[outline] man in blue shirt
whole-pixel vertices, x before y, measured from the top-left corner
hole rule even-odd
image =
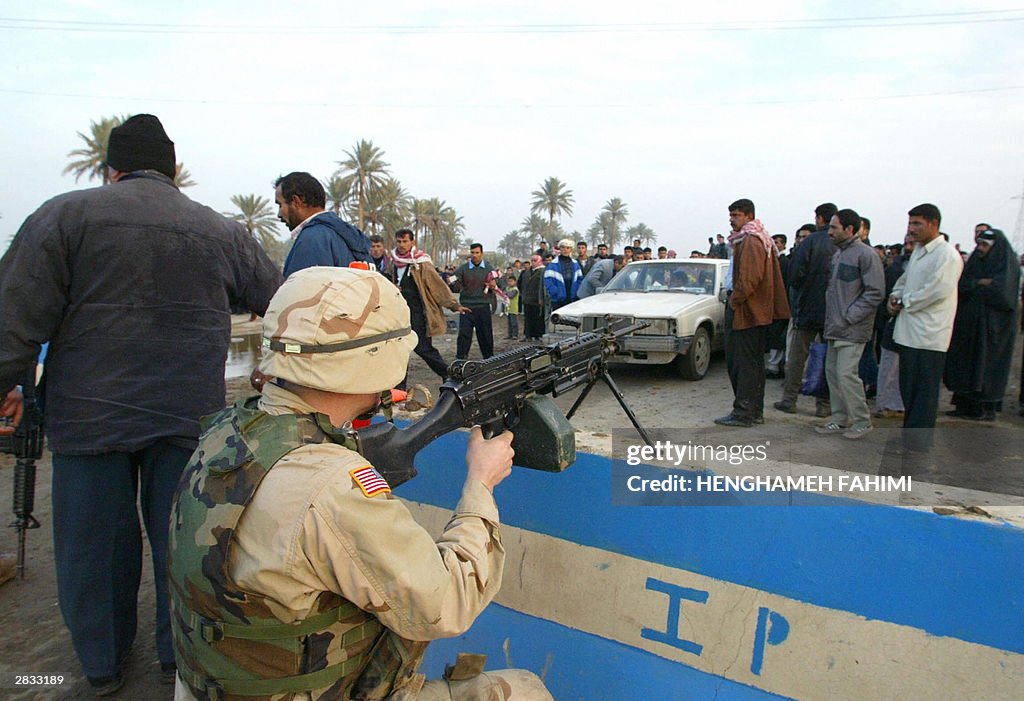
[[[370,243],[366,235],[334,213],[325,211],[326,197],[324,189],[317,179],[305,172],[293,172],[279,178],[275,183],[275,199],[279,207],[278,216],[292,231],[293,244],[285,261],[283,273],[285,278],[297,270],[317,266],[347,267],[354,261],[370,262]]]

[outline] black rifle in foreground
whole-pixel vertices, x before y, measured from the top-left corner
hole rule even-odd
[[[35,367],[23,385],[24,411],[21,422],[12,434],[0,435],[0,452],[13,454],[16,458],[13,492],[13,509],[16,519],[10,526],[17,529],[18,544],[17,549],[17,574],[24,579],[26,530],[38,528],[40,524],[33,516],[36,469],[35,461],[41,457],[43,444],[43,424],[42,411],[37,401],[35,391]]]
[[[646,327],[646,323],[612,322],[603,330],[585,333],[556,344],[525,346],[480,361],[466,360],[455,361],[449,368],[449,379],[442,385],[436,405],[424,417],[402,430],[388,422],[373,424],[352,433],[360,452],[385,478],[393,488],[418,474],[413,463],[417,452],[438,437],[458,428],[480,425],[486,438],[514,429],[515,465],[554,472],[563,470],[575,461],[574,429],[568,422],[598,379],[606,383],[645,442],[650,441],[607,370],[607,360],[617,352],[617,339]],[[564,417],[551,399],[542,395],[557,397],[582,386],[584,390]]]

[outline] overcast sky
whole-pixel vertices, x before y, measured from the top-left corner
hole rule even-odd
[[[586,231],[607,199],[618,196],[629,206],[629,225],[644,222],[672,249],[706,248],[707,236],[727,230],[727,204],[748,196],[769,231],[791,234],[825,200],[872,217],[874,243],[901,241],[909,207],[930,200],[943,210],[943,230],[970,250],[974,223],[985,220],[1013,235],[1023,186],[1024,1],[837,2],[508,2],[217,2],[5,1],[0,12],[0,123],[4,132],[0,174],[0,249],[38,204],[63,191],[95,185],[60,174],[92,119],[147,111],[159,115],[196,184],[186,194],[220,211],[229,210],[231,194],[271,195],[277,175],[305,169],[325,180],[356,141],[365,138],[384,150],[392,172],[414,197],[442,197],[464,217],[468,234],[491,247],[529,214],[530,194],[549,175],[561,178],[575,194],[574,213],[562,219],[566,230]]]

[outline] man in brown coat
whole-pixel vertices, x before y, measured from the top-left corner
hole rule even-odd
[[[414,233],[408,229],[401,229],[395,233],[396,246],[392,253],[392,260],[385,274],[399,287],[410,310],[411,327],[419,339],[414,351],[443,381],[446,377],[448,365],[432,344],[431,337],[445,334],[447,326],[442,307],[462,313],[471,311],[459,303],[449,287],[444,283],[427,253],[421,251],[415,246]],[[407,379],[403,379],[398,389],[405,389]]]
[[[730,279],[725,286],[728,291],[725,318],[725,346],[727,366],[734,393],[733,412],[714,421],[719,425],[745,427],[762,422],[765,379],[764,361],[770,325],[777,319],[788,319],[790,315],[785,286],[783,282],[777,250],[771,238],[755,215],[754,203],[747,199],[740,199],[729,206],[729,218],[732,231],[728,239],[733,251],[730,267]]]

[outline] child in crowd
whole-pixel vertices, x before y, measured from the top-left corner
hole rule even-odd
[[[506,286],[505,293],[508,299],[507,303],[508,339],[517,339],[519,330],[518,315],[520,314],[519,293],[517,286],[517,281],[514,274],[509,274],[506,279]]]

